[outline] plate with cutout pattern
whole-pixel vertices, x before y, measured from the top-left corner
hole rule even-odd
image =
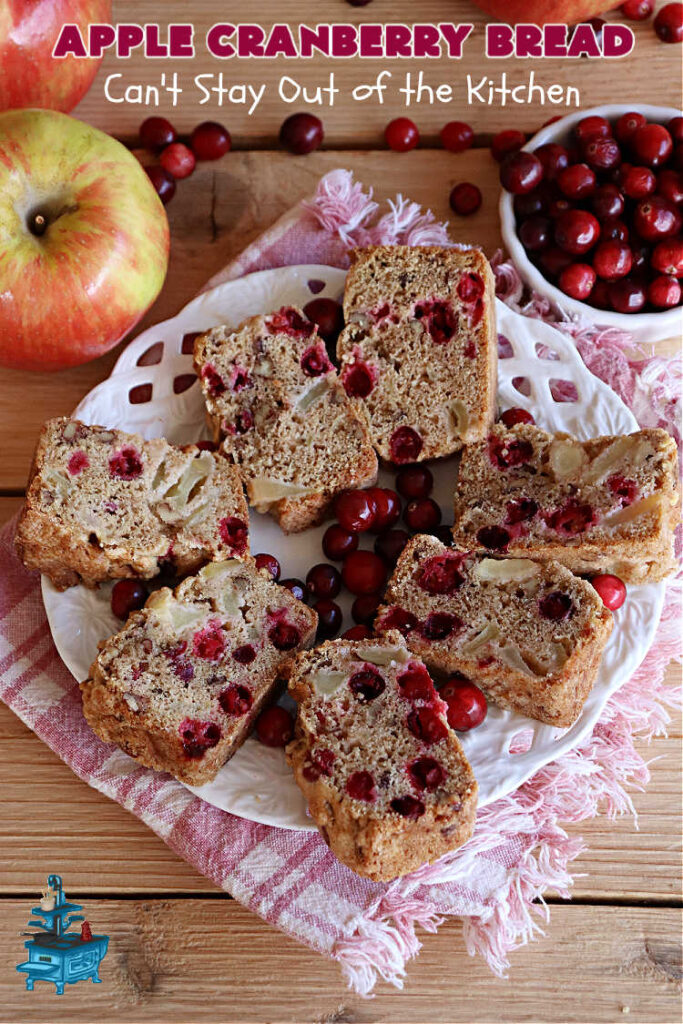
[[[195,298],[175,317],[146,330],[125,348],[110,376],[85,397],[73,415],[87,422],[139,433],[148,438],[163,436],[174,443],[187,443],[208,437],[201,391],[192,367],[192,346],[196,334],[222,323],[235,327],[246,317],[291,305],[303,306],[314,297],[341,298],[346,272],[326,266],[308,265],[261,271],[221,285]],[[514,790],[544,765],[578,745],[594,726],[610,696],[634,673],[652,643],[663,606],[664,584],[630,587],[627,601],[615,615],[615,626],[605,649],[597,681],[577,721],[568,729],[555,728],[491,706],[483,725],[460,737],[479,783],[481,807]],[[496,299],[499,340],[498,398],[500,407],[521,406],[532,412],[539,426],[552,431],[564,431],[582,440],[602,434],[630,433],[638,424],[619,396],[586,369],[571,341],[547,323],[518,315]],[[304,801],[280,750],[270,749],[250,737],[211,783],[191,790],[211,805],[261,823],[292,829],[313,829]],[[53,638],[64,663],[78,680],[86,679],[99,642],[121,627],[110,608],[111,583],[92,591],[78,585],[61,594],[43,577],[43,597]],[[270,552],[280,560],[283,577],[304,577],[311,564],[323,560],[321,541],[326,525],[286,537],[272,518],[250,511],[251,552]],[[456,457],[430,463],[435,477],[434,497],[450,522]],[[339,596],[346,628],[350,625],[351,595]],[[393,476],[382,467],[378,485],[393,486]],[[363,537],[361,547],[372,543]]]

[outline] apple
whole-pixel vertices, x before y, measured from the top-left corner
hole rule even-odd
[[[98,70],[100,59],[90,58],[77,59],[72,56],[57,60],[52,58],[52,51],[64,23],[77,24],[82,31],[91,23],[111,23],[111,0],[1,0],[0,5],[0,110],[30,107],[41,107],[69,112],[75,107],[89,89]]]
[[[510,24],[527,23],[542,25],[550,23],[573,25],[613,9],[619,5],[620,0],[474,0],[477,7],[498,21]]]
[[[109,350],[133,328],[157,296],[163,284],[168,263],[169,231],[165,211],[140,163],[123,145],[95,128],[59,112],[27,109],[0,113],[0,365],[35,370],[55,370],[84,363]]]

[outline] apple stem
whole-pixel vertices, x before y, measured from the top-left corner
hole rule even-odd
[[[48,219],[41,213],[36,213],[31,216],[28,224],[30,232],[37,236],[42,236],[48,228]]]

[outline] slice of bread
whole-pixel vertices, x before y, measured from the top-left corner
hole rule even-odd
[[[116,744],[143,765],[168,773],[193,786],[208,782],[246,739],[262,707],[276,696],[278,680],[285,677],[292,657],[314,640],[318,615],[274,582],[267,570],[258,570],[252,558],[226,560],[205,566],[196,576],[185,579],[174,591],[164,587],[150,596],[143,610],[132,613],[122,631],[102,643],[88,679],[81,685],[85,717],[100,739]]]
[[[372,484],[376,479],[377,461],[364,424],[346,395],[315,326],[298,310],[287,306],[275,314],[250,318],[235,330],[220,326],[195,340],[195,361],[216,438],[223,437],[223,450],[238,465],[246,486],[250,504],[260,512],[271,512],[285,532],[298,532],[322,520],[335,495],[342,490]]]
[[[79,583],[93,588],[101,581],[123,577],[153,578],[167,562],[180,574],[195,570],[207,561],[248,554],[248,512],[238,471],[223,456],[191,446],[175,447],[160,439],[145,441],[141,436],[64,418],[49,420],[42,428],[33,462],[26,501],[18,524],[15,542],[19,556],[27,568],[43,571],[60,591]]]
[[[432,536],[418,535],[405,547],[389,582],[383,605],[378,609],[375,627],[378,634],[397,627],[405,634],[408,647],[434,671],[449,674],[458,673],[479,686],[493,703],[554,726],[570,726],[578,716],[597,676],[602,654],[614,621],[592,586],[555,562],[543,564],[527,559],[493,559],[448,548]]]
[[[423,664],[409,652],[401,635],[394,630],[383,638],[360,641],[334,640],[296,658],[288,687],[299,706],[295,737],[286,752],[315,824],[338,859],[359,874],[377,881],[388,881],[435,860],[464,843],[472,833],[476,811],[477,785],[458,738],[446,722],[447,705],[440,699]]]
[[[663,429],[645,429],[626,436],[606,436],[580,442],[565,434],[551,434],[532,425],[519,425],[509,430],[496,424],[486,441],[470,446],[463,454],[456,486],[454,537],[456,546],[467,549],[557,561],[577,573],[614,573],[627,583],[647,583],[663,579],[675,569],[673,544],[680,503],[676,443]]]
[[[497,346],[494,281],[490,265],[480,250],[431,247],[383,246],[353,250],[344,295],[345,328],[337,343],[342,383],[367,422],[373,443],[382,458],[393,463],[407,463],[449,455],[469,443],[484,438],[495,415],[497,378]]]

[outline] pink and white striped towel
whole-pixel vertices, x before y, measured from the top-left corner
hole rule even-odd
[[[448,914],[461,917],[467,950],[482,954],[496,974],[506,971],[510,951],[534,937],[548,911],[541,898],[548,889],[568,898],[572,880],[568,865],[583,849],[582,839],[566,834],[562,823],[583,821],[601,812],[611,816],[634,811],[627,788],[646,786],[649,771],[634,742],[664,733],[678,695],[661,682],[667,665],[679,652],[678,585],[671,583],[656,642],[632,679],[613,697],[593,735],[581,746],[539,772],[516,792],[480,811],[473,839],[459,851],[392,884],[378,884],[361,879],[337,861],[319,837],[252,823],[208,806],[169,776],[149,771],[94,736],[83,718],[78,686],[57,656],[45,617],[37,575],[26,573],[12,550],[13,523],[0,532],[0,696],[16,714],[84,780],[138,816],[174,850],[214,882],[274,926],[337,961],[353,990],[369,995],[379,976],[401,988],[407,961],[419,951],[418,927],[433,932]],[[212,285],[260,269],[292,263],[322,263],[345,267],[349,246],[367,243],[449,244],[444,224],[399,196],[382,217],[371,195],[341,169],[324,176],[314,198],[291,211],[208,284]],[[624,354],[629,338],[578,324],[560,324],[560,329],[571,332],[588,366],[617,390],[644,424],[662,424],[677,433],[680,407],[680,373],[673,361],[656,358],[631,360]],[[519,309],[523,289],[513,267],[495,259],[499,295]],[[521,309],[529,315],[550,318],[542,302],[533,299]]]

